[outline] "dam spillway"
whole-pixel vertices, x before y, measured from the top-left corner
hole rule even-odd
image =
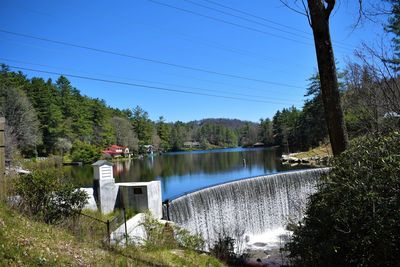
[[[245,233],[251,235],[257,235],[283,228],[290,222],[296,222],[302,219],[308,196],[316,191],[316,183],[322,175],[328,172],[330,168],[319,168],[262,176],[235,181],[199,190],[176,198],[169,203],[169,219],[193,233],[200,234],[209,246],[217,239],[219,234],[229,235],[234,238]]]

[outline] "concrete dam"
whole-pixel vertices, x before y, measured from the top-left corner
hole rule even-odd
[[[282,229],[290,222],[298,222],[303,216],[308,196],[316,191],[316,185],[321,176],[329,171],[329,168],[318,168],[249,178],[210,187],[189,193],[169,201],[168,210],[164,205],[164,218],[169,217],[169,219],[193,233],[200,234],[209,246],[218,239],[218,234],[225,234],[237,239],[239,235],[256,236]]]

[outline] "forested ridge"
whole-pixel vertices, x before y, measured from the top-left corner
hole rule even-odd
[[[277,111],[272,118],[261,119],[258,123],[233,119],[205,119],[186,123],[182,122],[167,122],[162,116],[156,121],[149,120],[149,114],[139,106],[132,108],[120,109],[109,107],[104,100],[89,97],[81,94],[78,88],[74,87],[66,77],[61,76],[55,81],[38,77],[28,78],[21,72],[14,72],[3,64],[0,76],[0,91],[1,115],[6,117],[6,137],[7,157],[12,158],[17,152],[24,157],[56,155],[70,155],[73,161],[85,158],[88,162],[101,157],[101,150],[112,144],[127,146],[135,154],[145,154],[145,145],[152,145],[156,151],[180,150],[190,148],[206,149],[222,147],[251,146],[257,143],[261,143],[266,146],[280,146],[286,151],[290,152],[310,149],[327,140],[327,130],[323,111],[318,74],[312,75],[305,91],[305,100],[302,110],[293,106]],[[392,128],[398,124],[399,105],[397,101],[399,94],[397,85],[398,79],[382,80],[370,66],[350,63],[340,76],[341,95],[346,123],[351,138],[368,132],[386,129],[388,123]],[[387,96],[388,86],[393,94]]]

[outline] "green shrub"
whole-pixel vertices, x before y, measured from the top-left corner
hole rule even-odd
[[[167,224],[162,224],[149,213],[146,213],[145,218],[143,225],[147,236],[146,237],[145,246],[148,248],[184,248],[192,250],[202,250],[204,247],[204,240],[198,235],[193,235],[188,231],[174,224],[166,223]]]
[[[318,192],[311,196],[304,220],[296,227],[290,242],[286,246],[290,253],[290,257],[296,266],[399,266],[400,244],[400,134],[396,132],[386,136],[372,136],[359,138],[352,143],[349,149],[339,157],[334,159],[332,171],[321,181]]]
[[[78,190],[68,183],[64,182],[62,172],[56,169],[51,169],[47,170],[37,170],[25,175],[21,175],[15,182],[15,193],[20,197],[18,204],[22,211],[37,219],[50,224],[55,224],[59,222],[64,218],[71,216],[82,210],[87,201],[88,196],[85,191]]]
[[[219,234],[218,238],[213,245],[213,246],[210,250],[211,255],[224,262],[229,263],[227,264],[232,265],[236,262],[237,256],[234,250],[235,245],[235,241],[232,237],[225,235],[223,235]]]
[[[87,163],[92,163],[96,161],[101,157],[101,153],[99,148],[86,142],[77,141],[73,144],[71,152],[71,157],[73,161]]]

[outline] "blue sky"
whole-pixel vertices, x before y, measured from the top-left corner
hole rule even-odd
[[[69,77],[73,85],[87,96],[104,99],[109,106],[120,108],[133,108],[138,105],[149,112],[150,118],[156,120],[161,115],[168,121],[187,121],[205,118],[235,118],[253,121],[272,116],[279,109],[293,105],[300,108],[303,104],[308,78],[316,71],[316,60],[311,31],[306,18],[284,7],[279,0],[254,0],[250,1],[230,0],[189,0],[79,1],[40,1],[0,0],[0,29],[124,54],[159,61],[230,75],[219,75],[208,72],[187,69],[51,43],[0,32],[0,62],[15,66],[71,74],[184,91],[223,96],[214,97],[157,90]],[[382,31],[381,25],[367,22],[355,31],[352,27],[358,16],[357,1],[340,1],[331,20],[331,31],[336,57],[341,68],[353,55],[353,50],[363,42],[369,43],[374,42]],[[57,75],[23,71],[30,77],[35,76],[56,79]],[[214,4],[216,3],[247,12],[255,16],[248,16]],[[218,12],[214,9],[230,13],[243,19]],[[247,78],[241,80],[231,75]]]

